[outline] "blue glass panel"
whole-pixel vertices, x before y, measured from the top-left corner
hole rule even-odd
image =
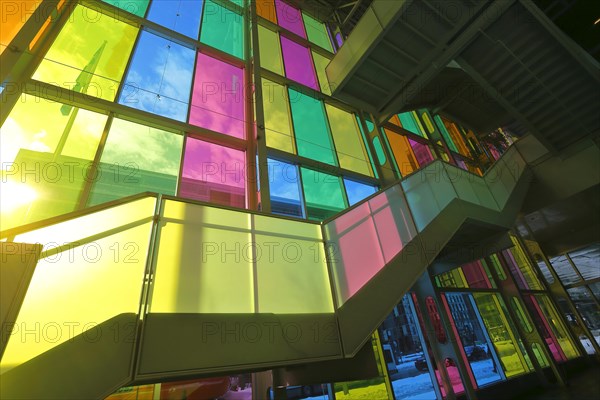
[[[271,208],[273,213],[302,217],[303,213],[301,199],[297,166],[276,160],[268,159],[269,188],[270,190]]]
[[[353,205],[376,192],[378,188],[368,185],[364,184],[348,179],[344,178],[344,182],[347,194],[348,200],[351,207]]]
[[[152,1],[150,9],[147,18],[152,21],[187,36],[198,39],[202,10],[203,0],[163,0],[161,1]]]
[[[145,31],[142,32],[126,77],[124,87],[119,99],[119,103],[135,108],[181,121],[186,121],[190,94],[195,57],[195,51]]]

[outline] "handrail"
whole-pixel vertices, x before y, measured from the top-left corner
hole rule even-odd
[[[0,239],[10,238],[21,234],[78,218],[83,216],[101,211],[149,197],[159,198],[159,193],[147,191],[85,208],[63,214],[2,231],[0,231]],[[376,192],[347,208],[326,219],[319,222],[306,219],[302,219],[256,210],[251,210],[212,203],[205,201],[190,199],[169,195],[161,195],[162,199],[175,201],[221,209],[255,215],[270,217],[274,218],[323,226],[341,216],[369,201],[383,192],[401,183],[414,175],[421,172],[423,167],[381,188]],[[488,170],[481,176],[440,159],[435,160],[425,166],[428,167],[436,163],[445,164],[456,168],[465,173],[478,178],[483,178],[492,171],[499,161],[504,159],[507,154],[513,150],[520,154],[515,144],[520,140],[517,140],[504,152],[500,158],[496,160]]]
[[[149,197],[158,197],[159,193],[146,191],[140,193],[84,208],[73,211],[63,214],[38,221],[33,222],[20,226],[2,231],[0,231],[0,239],[8,238],[46,227],[78,218],[90,214],[101,211]]]

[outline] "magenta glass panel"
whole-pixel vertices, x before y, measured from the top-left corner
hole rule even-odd
[[[510,271],[515,279],[517,286],[521,289],[530,289],[530,288],[521,270],[518,266],[516,261],[513,256],[512,252],[508,250],[503,250],[502,253],[504,259],[508,266]]]
[[[429,147],[416,141],[409,139],[410,144],[421,168],[428,164],[434,160],[434,158]]]
[[[393,187],[326,224],[325,229],[327,243],[333,251],[333,271],[339,306],[355,294],[389,262],[393,259],[416,234],[416,229],[412,220],[407,206],[399,187]],[[372,249],[365,253],[365,248]]]
[[[283,36],[281,36],[281,42],[285,71],[288,78],[319,91],[318,81],[317,81],[312,62],[312,58],[309,49],[295,42],[290,40]]]
[[[186,141],[182,175],[178,194],[182,197],[224,205],[245,208],[245,152],[206,142],[189,137]]]
[[[301,13],[299,10],[280,0],[275,0],[277,17],[279,25],[284,28],[306,39],[306,34]]]
[[[467,281],[470,288],[491,288],[489,280],[482,266],[480,261],[476,261],[469,263],[462,266],[463,273]]]
[[[446,358],[444,362],[444,366],[450,380],[450,385],[451,385],[455,395],[458,395],[464,393],[464,387],[460,375],[460,373],[456,364],[452,358]],[[437,370],[435,370],[436,377],[438,381],[439,387],[442,395],[445,400],[446,394],[443,384],[440,372]]]
[[[198,53],[192,100],[192,106],[190,112],[189,123],[198,126],[239,138],[245,138],[245,114],[243,69],[224,62],[204,54]]]
[[[336,258],[334,262],[337,265],[343,264],[343,268],[335,268],[336,287],[338,291],[338,298],[343,301],[351,297],[381,269],[385,263],[383,257],[377,237],[377,233],[373,221],[370,217],[370,210],[367,202],[334,220],[331,235],[337,237],[337,248],[334,254]],[[367,247],[371,251],[364,251]]]
[[[524,295],[523,299],[529,311],[540,334],[545,341],[552,355],[556,362],[561,362],[568,361],[562,350],[556,337],[537,301],[533,295]]]

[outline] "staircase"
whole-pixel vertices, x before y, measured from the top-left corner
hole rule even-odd
[[[241,210],[228,209],[148,192],[0,233],[0,238],[9,242],[42,243],[43,248],[12,330],[2,330],[8,342],[0,363],[0,397],[13,399],[50,398],[75,399],[104,397],[124,385],[246,370],[253,370],[353,356],[438,254],[466,228],[479,233],[481,239],[510,229],[529,186],[530,172],[516,148],[511,148],[482,178],[438,160],[321,224]]]

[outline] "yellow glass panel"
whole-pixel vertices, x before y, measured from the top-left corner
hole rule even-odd
[[[509,249],[509,250],[513,256],[527,283],[529,289],[536,290],[542,290],[544,289],[540,281],[537,277],[529,260],[525,254],[523,249],[518,241],[515,237],[511,235],[511,240],[515,246]]]
[[[135,203],[137,216],[149,217],[134,221],[133,226],[128,224],[134,219],[131,215],[123,221],[123,209],[130,210],[129,205],[120,206],[94,214],[96,221],[105,220],[111,222],[110,231],[101,226],[90,225],[90,220],[84,218],[37,231],[33,236],[21,235],[16,240],[40,239],[46,250],[93,235],[94,239],[63,247],[61,252],[48,254],[38,262],[18,317],[15,328],[2,359],[0,369],[2,373],[35,357],[85,332],[89,332],[88,340],[93,340],[100,334],[112,334],[116,332],[99,332],[96,326],[113,317],[126,313],[137,313],[138,311],[149,242],[155,199]],[[134,332],[122,332],[129,335]]]
[[[290,122],[290,115],[288,105],[288,94],[285,87],[263,78],[262,81],[263,102],[265,121],[266,136],[267,146],[291,153],[296,153],[294,143]]]
[[[259,25],[258,28],[259,41],[260,57],[260,61],[261,67],[265,68],[273,72],[283,76],[284,74],[281,50],[278,33],[277,33]]]
[[[204,206],[173,201],[166,201],[163,213],[163,224],[159,232],[158,252],[156,264],[155,280],[150,307],[151,312],[214,313],[250,313],[254,311],[254,296],[252,263],[253,257],[249,224],[249,214]]]
[[[541,309],[561,348],[563,352],[568,359],[572,359],[577,357],[580,355],[569,335],[565,324],[562,317],[559,314],[547,295],[540,294],[535,296]]]
[[[372,171],[355,117],[351,114],[328,104],[325,104],[332,134],[341,167],[362,174],[372,176]]]
[[[24,1],[2,2],[1,7],[2,7],[1,18],[2,27],[0,30],[0,54],[4,51],[33,13],[41,2],[41,0],[31,1],[33,0],[28,0]]]
[[[331,89],[330,84],[325,71],[326,67],[331,60],[313,51],[312,53],[313,57],[314,64],[318,79],[321,91],[322,92],[328,95],[331,95]]]
[[[0,160],[2,167],[0,218],[3,230],[73,211],[78,201],[84,185],[93,181],[96,177],[91,168],[91,162],[94,158],[106,122],[107,116],[28,95],[22,95],[0,130],[1,139]]]
[[[510,377],[530,371],[529,370],[524,355],[519,345],[519,340],[514,331],[504,309],[496,294],[488,293],[473,293],[476,304],[495,349],[501,361],[506,377]]]
[[[295,238],[287,238],[283,235],[260,235],[256,234],[258,295],[259,311],[270,313],[333,313],[333,304],[326,264],[324,247],[322,242],[302,240]]]
[[[138,29],[123,22],[118,21],[112,16],[104,15],[95,10],[79,5],[74,10],[72,16],[63,28],[32,78],[59,86],[82,92],[95,97],[110,100],[114,100],[135,40]]]

